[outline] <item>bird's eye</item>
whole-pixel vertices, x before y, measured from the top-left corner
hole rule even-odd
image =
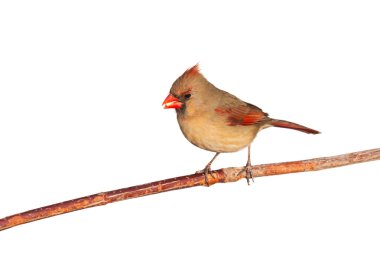
[[[191,96],[190,92],[189,94],[186,94],[184,95],[185,99],[189,99]]]

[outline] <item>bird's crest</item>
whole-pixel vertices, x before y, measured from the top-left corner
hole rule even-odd
[[[198,63],[192,67],[188,69],[184,72],[183,76],[191,76],[200,74],[199,64]]]
[[[189,68],[179,77],[177,79],[173,84],[170,92],[173,94],[179,95],[189,93],[189,91],[193,90],[193,91],[198,89],[207,85],[207,81],[204,77],[200,72],[198,63],[190,68]]]

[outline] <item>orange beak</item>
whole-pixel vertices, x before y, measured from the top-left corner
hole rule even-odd
[[[163,105],[164,109],[168,109],[173,108],[177,109],[182,107],[183,103],[179,101],[179,99],[170,94],[166,97],[166,98],[162,104],[162,107]]]

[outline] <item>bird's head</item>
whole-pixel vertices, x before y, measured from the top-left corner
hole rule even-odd
[[[203,103],[206,103],[207,99],[204,95],[208,88],[213,85],[207,81],[201,73],[200,73],[198,64],[186,70],[173,84],[170,90],[169,94],[164,101],[162,105],[166,109],[174,108],[178,112],[183,112],[189,108],[194,107]]]

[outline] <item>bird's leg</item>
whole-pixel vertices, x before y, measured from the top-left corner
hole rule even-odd
[[[208,174],[210,174],[214,177],[210,172],[211,172],[211,165],[212,163],[220,153],[218,152],[217,152],[212,159],[206,166],[203,170],[195,172],[198,173],[204,173],[205,177],[206,184],[209,185],[208,178]]]
[[[248,147],[248,158],[245,168],[244,167],[246,174],[247,184],[250,185],[249,179],[250,180],[251,178],[253,183],[254,181],[252,170],[250,154],[250,150],[251,144],[249,144]]]

